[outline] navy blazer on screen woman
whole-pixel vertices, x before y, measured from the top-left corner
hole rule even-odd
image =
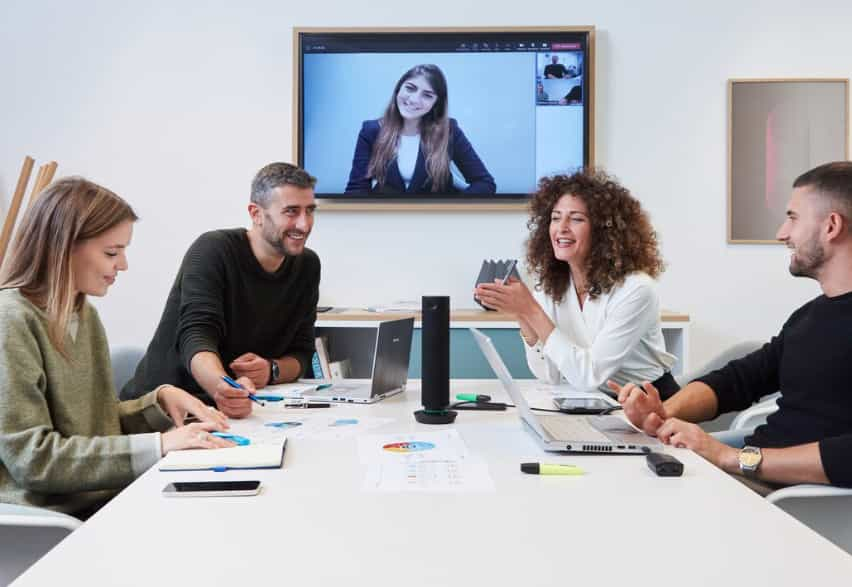
[[[406,188],[395,159],[390,163],[384,186],[373,187],[373,178],[366,176],[373,147],[380,132],[379,120],[366,120],[359,133],[349,179],[344,193],[383,194],[432,193],[432,184],[425,167],[425,158],[421,149],[418,153],[415,169],[408,188]],[[450,134],[448,149],[448,157],[458,168],[469,185],[463,192],[467,194],[493,194],[497,191],[495,181],[454,119],[449,118]],[[456,187],[451,185],[435,193],[460,193]]]

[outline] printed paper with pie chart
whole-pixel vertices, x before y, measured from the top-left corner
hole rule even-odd
[[[369,464],[407,462],[429,460],[464,460],[468,456],[466,446],[456,430],[445,430],[441,431],[428,431],[416,433],[392,434],[371,434],[359,436],[358,440],[359,456],[363,464]]]

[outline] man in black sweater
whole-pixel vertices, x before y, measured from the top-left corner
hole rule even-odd
[[[552,63],[545,66],[544,71],[544,77],[548,79],[561,78],[569,77],[567,68],[562,64],[558,63],[558,55],[552,55]]]
[[[751,478],[764,486],[819,482],[852,487],[852,161],[824,164],[796,178],[785,221],[776,236],[791,249],[790,271],[793,275],[817,279],[824,293],[795,311],[774,338],[758,350],[692,382],[663,403],[651,384],[613,386],[631,423],[668,444],[690,448],[725,471]],[[711,419],[721,412],[744,409],[765,395],[780,390],[779,408],[745,440],[746,446],[740,450],[722,443],[693,423]]]
[[[249,230],[240,228],[211,231],[200,236],[190,247],[184,258],[168,298],[159,326],[134,376],[121,391],[121,399],[132,399],[164,383],[176,385],[212,404],[230,417],[244,417],[252,412],[248,394],[268,384],[293,381],[302,375],[309,365],[314,348],[314,326],[319,292],[320,262],[316,254],[304,245],[312,229],[316,206],[313,189],[316,180],[301,168],[285,163],[272,163],[261,169],[253,180],[248,211],[253,224]],[[234,376],[245,389],[234,389],[221,379],[226,374]]]

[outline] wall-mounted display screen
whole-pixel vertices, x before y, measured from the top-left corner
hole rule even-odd
[[[592,163],[593,29],[524,30],[360,31],[297,31],[296,146],[299,164],[318,178],[316,196],[341,202],[378,200],[417,201],[443,200],[484,201],[527,198],[541,176],[562,172],[569,173]]]

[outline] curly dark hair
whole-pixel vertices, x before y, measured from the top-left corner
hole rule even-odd
[[[527,260],[530,270],[538,275],[538,286],[558,303],[562,301],[570,283],[571,273],[569,264],[555,258],[549,232],[552,210],[559,199],[566,194],[581,198],[587,207],[591,229],[591,245],[587,264],[588,293],[591,300],[609,291],[632,272],[643,271],[655,279],[664,271],[664,264],[659,252],[657,236],[646,213],[638,202],[618,181],[601,170],[587,169],[568,175],[556,175],[542,178],[530,203],[530,218],[527,223],[530,233],[527,243]]]

